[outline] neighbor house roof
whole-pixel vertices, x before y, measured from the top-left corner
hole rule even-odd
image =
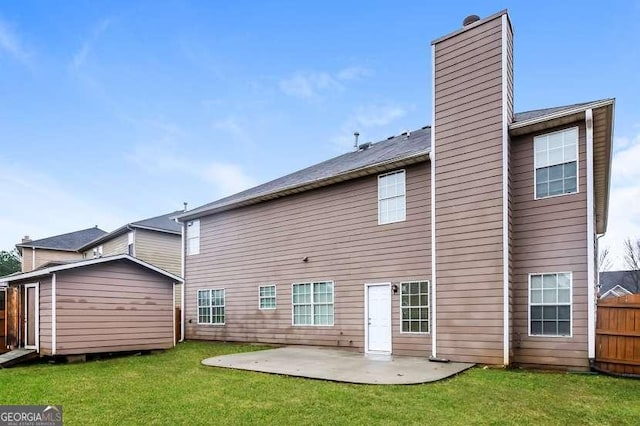
[[[19,249],[24,248],[35,248],[68,251],[76,251],[88,242],[106,234],[106,231],[100,229],[96,226],[91,228],[81,230],[32,241],[15,244]]]
[[[600,272],[599,277],[600,291],[601,297],[605,295],[617,287],[622,287],[630,293],[640,293],[640,271],[607,271],[605,272]]]
[[[66,262],[28,272],[10,275],[0,278],[0,285],[25,279],[35,278],[48,275],[56,272],[80,268],[97,264],[105,263],[123,260],[138,264],[143,267],[165,276],[177,282],[183,282],[183,279],[173,274],[139,259],[125,254],[117,255],[85,260],[81,260],[70,262]]]
[[[431,127],[427,126],[414,131],[404,133],[373,144],[364,144],[366,148],[352,151],[230,196],[176,215],[177,219],[183,221],[292,194],[354,178],[368,175],[427,160],[431,149]],[[514,120],[509,129],[517,135],[536,130],[563,124],[567,120],[575,120],[581,112],[583,119],[585,109],[613,104],[612,99],[575,104],[558,107],[515,113]],[[607,208],[600,208],[601,212],[606,215]],[[600,223],[606,227],[606,219]]]
[[[79,251],[83,251],[137,228],[160,232],[181,235],[182,226],[173,219],[176,215],[184,211],[180,210],[153,217],[129,223],[113,231],[97,237],[96,239],[89,241],[78,249]]]

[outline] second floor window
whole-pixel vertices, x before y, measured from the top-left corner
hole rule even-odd
[[[186,227],[186,255],[192,255],[199,254],[200,250],[200,220],[194,220],[187,222]]]
[[[534,137],[535,171],[535,199],[558,195],[576,193],[577,187],[578,131],[578,127]]]
[[[134,234],[133,232],[129,232],[128,235],[128,255],[133,256],[134,256]]]
[[[403,170],[383,174],[378,176],[378,224],[384,224],[403,221],[406,219],[406,194],[405,171]]]

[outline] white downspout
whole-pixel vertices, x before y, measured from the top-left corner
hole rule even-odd
[[[507,27],[508,25],[506,13],[502,17],[502,110],[503,114],[502,121],[502,178],[503,182],[502,199],[503,206],[502,213],[502,222],[503,226],[502,233],[503,257],[503,365],[508,366],[510,362],[510,323],[509,312],[510,308],[509,291],[509,226],[508,205],[509,201],[508,184],[508,166],[509,146],[508,123],[509,119],[508,115],[507,96],[508,87],[507,76]]]
[[[436,116],[435,107],[436,109],[435,94],[436,87],[435,80],[435,51],[436,47],[432,44],[432,113],[431,136],[431,144],[429,156],[431,171],[431,265],[431,337],[432,349],[431,358],[437,359],[437,318],[436,263],[436,185],[435,160],[435,120]]]
[[[185,230],[186,222],[182,222],[181,249],[181,272],[183,281],[181,288],[181,331],[180,342],[183,342],[185,338],[185,317],[186,319],[185,310],[185,291],[186,283],[185,274],[186,270],[185,261],[185,251],[186,247],[185,242],[186,235],[185,234]]]
[[[57,335],[57,303],[56,299],[57,285],[56,274],[54,273],[52,274],[51,289],[51,338],[51,349],[52,355],[56,355]]]
[[[588,293],[588,358],[591,360],[595,359],[595,307],[596,303],[595,294],[595,243],[594,220],[594,175],[593,152],[593,110],[588,108],[585,112],[586,132],[587,194],[587,260],[588,274],[587,279],[588,285],[587,289]]]

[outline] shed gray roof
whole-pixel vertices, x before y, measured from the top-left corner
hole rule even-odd
[[[96,227],[81,230],[32,241],[16,244],[16,247],[31,247],[56,250],[71,251],[76,251],[88,242],[106,234],[105,231]]]
[[[601,295],[606,293],[617,285],[619,285],[632,293],[640,293],[640,271],[607,271],[605,272],[600,272],[599,276],[600,292]]]
[[[249,204],[249,200],[265,199],[272,194],[284,193],[291,188],[311,186],[314,182],[326,181],[332,178],[349,172],[390,162],[429,153],[431,146],[431,126],[425,126],[420,129],[394,136],[373,144],[368,149],[350,152],[325,161],[249,189],[204,205],[175,216],[182,221],[197,217],[209,212]],[[588,102],[551,108],[528,111],[515,114],[514,123],[543,118],[592,104],[595,102]]]

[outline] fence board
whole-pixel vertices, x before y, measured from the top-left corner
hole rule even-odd
[[[635,294],[598,301],[596,332],[596,368],[610,373],[640,375],[640,294]]]

